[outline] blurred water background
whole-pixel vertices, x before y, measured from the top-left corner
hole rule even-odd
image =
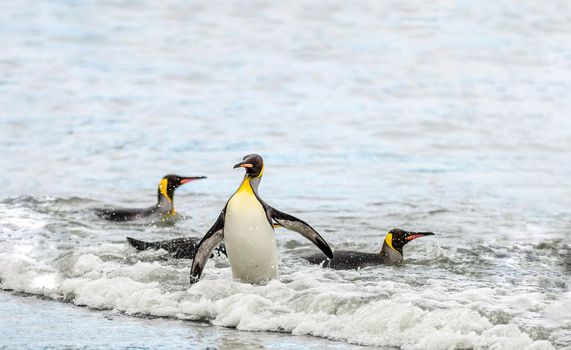
[[[23,1],[3,2],[0,14],[0,296],[0,347],[11,348],[148,348],[349,348],[349,344],[408,349],[488,348],[503,349],[571,348],[571,233],[571,5],[565,1],[351,1],[70,1]],[[201,282],[189,289],[189,260],[172,261],[162,252],[138,254],[124,243],[125,235],[149,240],[204,235],[243,176],[231,167],[247,153],[261,153],[267,165],[260,191],[265,201],[312,224],[337,249],[379,250],[385,233],[393,227],[437,232],[406,246],[404,265],[338,272],[305,265],[298,257],[316,250],[298,234],[279,231],[280,279],[260,288],[232,281],[228,264],[222,259],[208,264]],[[95,217],[88,208],[104,205],[145,206],[153,204],[159,179],[167,173],[209,176],[178,189],[175,202],[182,219],[173,226],[107,223]]]

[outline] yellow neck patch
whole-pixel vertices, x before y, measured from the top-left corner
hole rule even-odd
[[[393,247],[392,242],[392,233],[388,232],[390,233],[387,233],[385,241],[389,247],[396,251],[397,250]]]
[[[264,171],[264,167],[263,165],[259,175],[255,177],[252,177],[248,175],[245,175],[243,180],[240,186],[237,191],[237,193],[240,192],[247,192],[253,195],[254,193],[250,181],[253,179],[257,179],[261,177],[262,177]]]
[[[159,186],[159,190],[162,195],[170,202],[173,207],[171,211],[174,215],[175,211],[172,198],[168,195],[167,189],[168,185],[168,180],[166,179],[162,179]]]
[[[247,192],[253,194],[253,191],[250,182],[250,178],[249,176],[245,176],[237,192]]]

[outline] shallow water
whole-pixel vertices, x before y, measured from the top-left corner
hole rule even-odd
[[[146,317],[129,317],[113,311],[102,310],[98,312],[73,306],[24,296],[0,293],[0,302],[2,302],[3,316],[0,320],[2,332],[2,344],[6,349],[23,348],[33,349],[46,348],[48,338],[50,348],[129,349],[195,349],[199,348],[222,349],[280,349],[284,348],[295,349],[303,348],[310,349],[361,349],[357,345],[349,346],[345,343],[328,341],[307,336],[295,337],[280,333],[264,333],[242,332],[222,327],[213,327],[205,323],[190,323],[186,321],[166,319],[150,319]]]
[[[258,2],[113,2],[21,1],[4,5],[0,15],[0,170],[0,314],[21,313],[23,321],[3,322],[0,346],[63,346],[60,332],[44,332],[40,341],[21,328],[32,327],[37,313],[46,324],[77,326],[76,335],[95,327],[117,329],[109,338],[126,347],[157,347],[162,333],[174,339],[164,347],[203,346],[229,347],[245,337],[244,348],[333,347],[350,344],[417,349],[483,348],[542,349],[571,347],[570,235],[571,227],[571,130],[568,116],[571,105],[571,7],[565,2],[540,3],[531,1],[481,2],[320,2],[298,1],[285,4]],[[162,251],[138,254],[124,243],[125,235],[148,240],[202,235],[214,221],[243,174],[231,166],[252,151],[262,155],[267,163],[260,191],[265,201],[312,224],[335,249],[379,250],[384,234],[393,227],[437,233],[407,245],[402,266],[336,272],[306,265],[296,257],[316,250],[299,235],[279,230],[280,278],[263,287],[233,282],[227,262],[221,258],[207,264],[202,281],[189,289],[189,260],[172,261]],[[165,173],[209,176],[178,189],[175,201],[182,218],[174,225],[107,223],[95,217],[88,209],[102,205],[145,206],[154,203],[157,183]],[[82,337],[77,345],[96,349],[106,345],[95,337]],[[46,297],[54,302],[19,297],[14,292]],[[105,311],[101,313],[73,307],[68,303]],[[141,338],[132,343],[120,334]],[[62,330],[71,336],[75,327]]]

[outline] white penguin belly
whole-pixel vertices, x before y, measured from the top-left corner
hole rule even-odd
[[[275,233],[266,216],[264,209],[252,192],[239,191],[229,201],[226,209],[224,229],[224,240],[234,279],[252,283],[257,283],[269,280],[277,277],[278,256]]]

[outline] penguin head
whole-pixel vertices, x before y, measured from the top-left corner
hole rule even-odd
[[[406,244],[415,239],[426,236],[433,235],[435,234],[431,232],[412,232],[403,230],[395,228],[388,232],[385,239],[385,243],[398,252],[402,255],[403,253],[402,249]]]
[[[246,169],[246,175],[251,178],[257,178],[262,176],[264,167],[263,160],[261,156],[257,154],[250,154],[243,157],[243,161],[239,163],[234,165],[234,168],[238,168],[241,167]]]
[[[191,181],[207,178],[204,176],[200,176],[186,177],[175,175],[165,175],[162,179],[159,185],[159,196],[161,195],[165,197],[172,202],[174,194],[175,189],[182,185]]]

